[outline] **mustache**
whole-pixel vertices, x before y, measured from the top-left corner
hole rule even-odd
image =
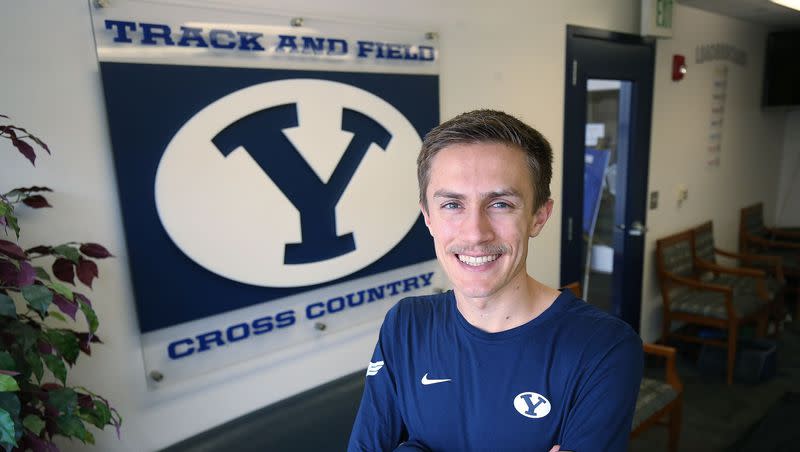
[[[447,248],[447,252],[454,254],[471,254],[484,255],[503,254],[509,251],[508,247],[504,245],[484,245],[480,246],[468,245],[454,245]]]

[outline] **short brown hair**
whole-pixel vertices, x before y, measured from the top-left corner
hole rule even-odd
[[[534,195],[534,212],[542,206],[550,197],[550,183],[552,175],[552,150],[549,143],[541,133],[512,116],[500,111],[484,109],[463,113],[431,130],[425,137],[417,161],[417,171],[421,204],[427,210],[426,192],[430,179],[430,168],[433,159],[439,151],[453,145],[460,144],[492,142],[499,143],[518,148],[524,152],[530,172]]]

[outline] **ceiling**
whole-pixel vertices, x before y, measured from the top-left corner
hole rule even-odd
[[[767,0],[677,0],[680,4],[760,24],[765,25],[774,30],[791,29],[800,29],[800,12],[771,2]]]

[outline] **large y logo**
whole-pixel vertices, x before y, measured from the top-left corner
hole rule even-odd
[[[517,395],[514,400],[514,406],[517,411],[524,416],[535,419],[548,415],[551,410],[551,404],[545,397],[540,394],[533,392],[524,392]]]
[[[422,142],[418,132],[396,108],[374,94],[344,83],[312,79],[288,79],[254,85],[227,95],[202,109],[184,124],[169,143],[158,166],[155,185],[156,205],[161,223],[176,246],[195,263],[226,278],[250,284],[274,287],[291,287],[319,284],[348,275],[373,263],[395,247],[403,239],[420,216],[417,203],[416,156]]]
[[[285,244],[284,264],[303,264],[332,258],[355,250],[356,246],[352,233],[337,235],[335,209],[345,189],[372,143],[386,150],[392,135],[374,119],[351,109],[343,108],[341,129],[354,134],[350,142],[327,183],[322,181],[283,133],[284,129],[299,127],[296,104],[285,104],[251,114],[231,124],[213,138],[214,145],[226,156],[241,146],[245,149],[279,188],[300,213],[302,242]]]

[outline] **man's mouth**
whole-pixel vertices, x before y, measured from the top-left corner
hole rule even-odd
[[[495,254],[479,256],[470,256],[461,254],[457,254],[458,259],[462,262],[468,265],[475,267],[479,266],[484,265],[497,259],[501,254]]]

